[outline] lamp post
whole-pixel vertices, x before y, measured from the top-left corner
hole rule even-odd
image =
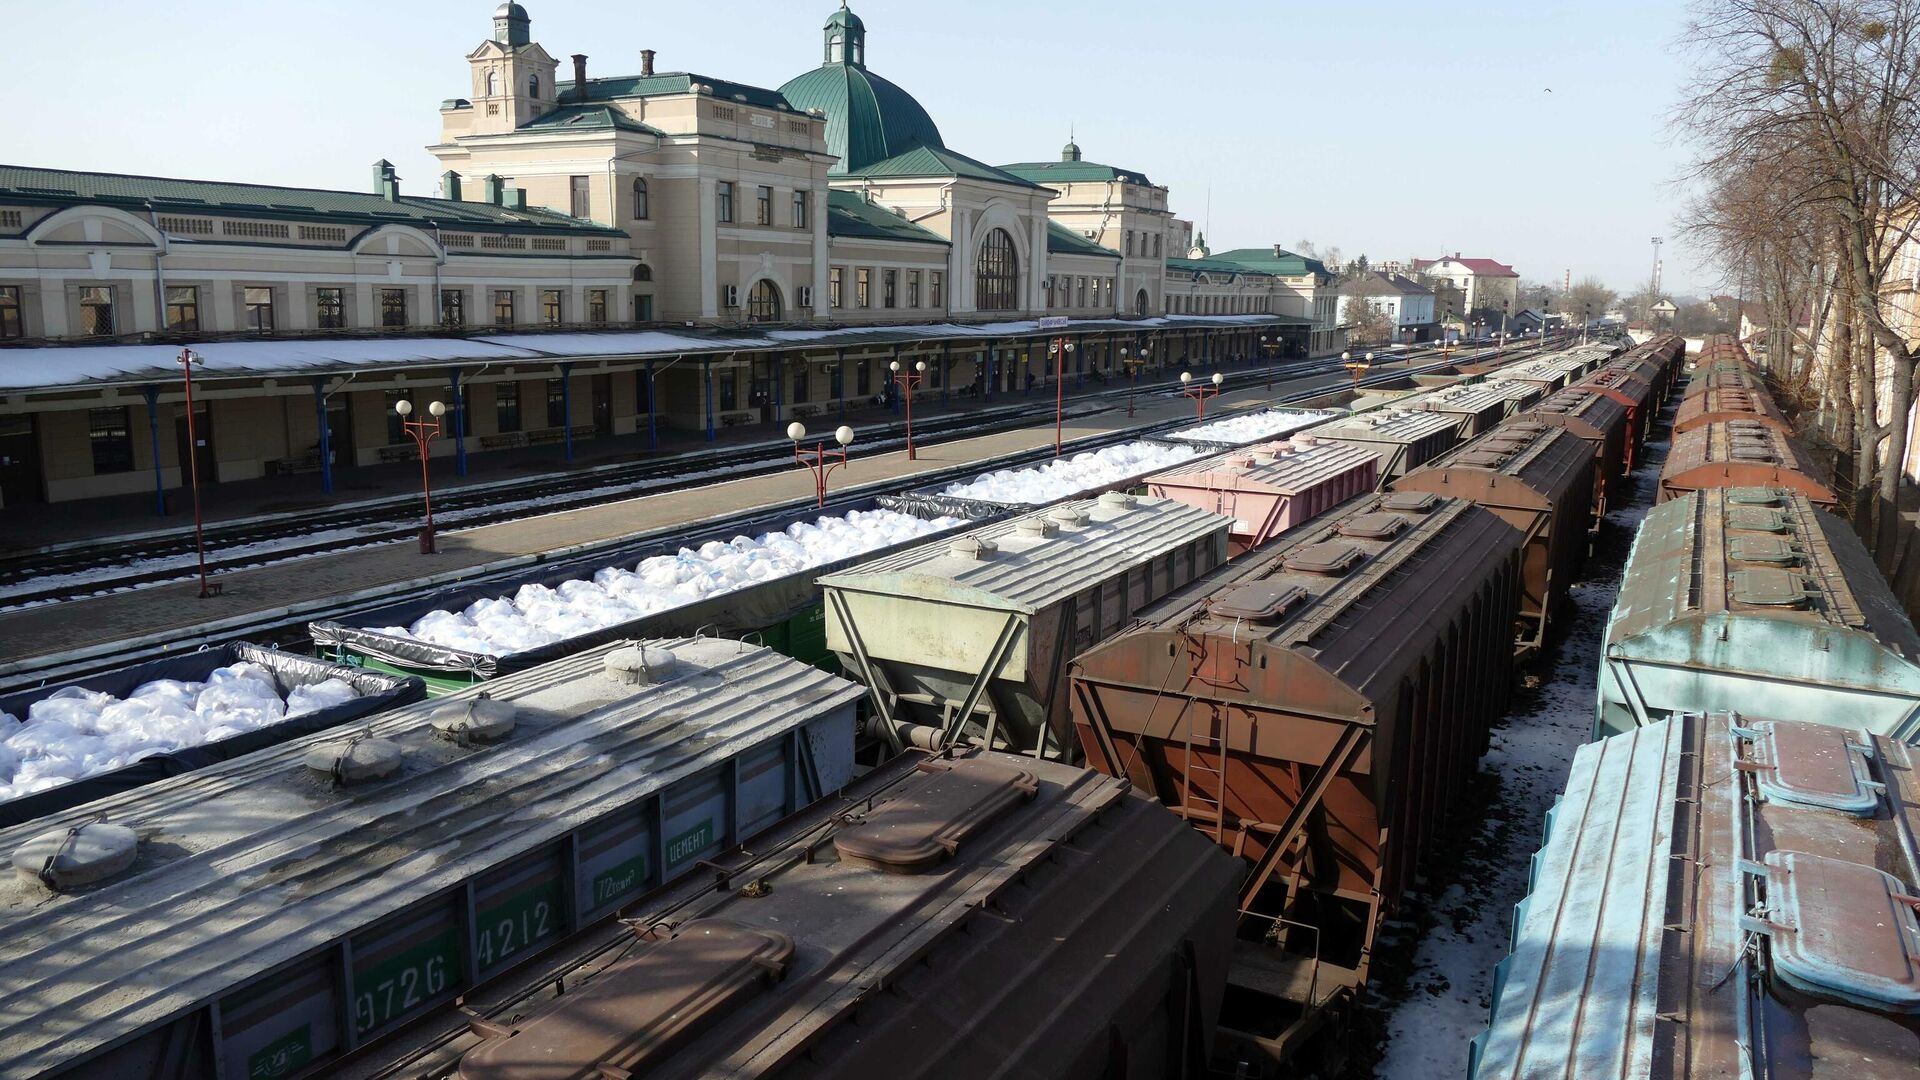
[[[1182,395],[1192,398],[1196,401],[1196,418],[1204,420],[1205,404],[1208,399],[1221,394],[1224,375],[1217,372],[1208,380],[1195,383],[1191,372],[1183,372],[1180,377],[1182,385]]]
[[[1342,364],[1349,370],[1353,389],[1356,393],[1359,388],[1359,383],[1369,370],[1375,355],[1370,351],[1364,354],[1363,359],[1356,361],[1352,359],[1352,353],[1348,351],[1341,354]]]
[[[414,411],[411,401],[403,399],[395,403],[395,412],[401,416],[403,429],[417,444],[421,466],[425,515],[425,525],[419,536],[419,548],[421,554],[432,554],[436,552],[435,529],[432,513],[428,462],[430,441],[441,433],[440,419],[446,412],[444,404],[437,400],[430,403],[428,410],[434,420],[415,420],[405,419]]]
[[[1273,387],[1274,371],[1273,361],[1281,342],[1274,335],[1262,334],[1260,338],[1261,346],[1266,355],[1267,364],[1266,376],[1266,390],[1271,391]]]
[[[178,358],[183,370],[186,414],[188,434],[188,464],[194,519],[196,551],[200,584],[198,597],[204,599],[216,594],[209,589],[204,550],[202,510],[198,482],[198,445],[195,410],[192,393],[192,369],[194,364],[201,362],[201,358],[190,350],[183,348]]]
[[[908,460],[918,460],[913,440],[912,417],[913,390],[924,380],[927,366],[924,361],[915,362],[911,372],[903,371],[900,362],[896,360],[889,364],[895,383],[899,387],[904,398],[906,423],[906,450]]]
[[[812,472],[816,483],[817,505],[823,509],[826,489],[826,481],[831,472],[847,464],[847,448],[854,439],[854,432],[851,427],[843,425],[836,429],[833,437],[841,449],[829,452],[823,439],[811,451],[803,449],[800,444],[807,434],[805,426],[797,421],[788,425],[786,432],[795,445],[794,454],[797,461]]]
[[[1048,351],[1054,362],[1054,377],[1056,393],[1056,434],[1055,445],[1056,457],[1061,456],[1062,449],[1064,369],[1066,358],[1075,348],[1075,344],[1063,337],[1056,337],[1051,340]]]
[[[1143,346],[1131,352],[1125,346],[1120,349],[1121,362],[1128,372],[1129,382],[1128,407],[1127,415],[1131,419],[1135,414],[1135,398],[1137,391],[1137,378],[1140,368],[1148,362],[1147,346]]]

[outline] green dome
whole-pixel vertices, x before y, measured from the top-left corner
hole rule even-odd
[[[843,6],[825,24],[825,60],[820,67],[794,78],[780,88],[782,95],[798,110],[820,109],[827,118],[827,148],[840,159],[829,174],[836,175],[862,171],[871,165],[922,146],[945,148],[936,124],[915,99],[901,88],[865,68],[865,27],[859,18]]]

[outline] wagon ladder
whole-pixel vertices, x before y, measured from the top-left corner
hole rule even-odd
[[[1189,707],[1183,710],[1185,721],[1184,760],[1181,775],[1181,810],[1184,816],[1203,822],[1202,828],[1218,844],[1224,844],[1227,752],[1226,741],[1226,719],[1220,706],[1210,703],[1206,707],[1205,731],[1195,720],[1197,702],[1189,701]],[[1197,751],[1212,753],[1219,766],[1208,765]],[[1207,778],[1197,783],[1201,773]]]

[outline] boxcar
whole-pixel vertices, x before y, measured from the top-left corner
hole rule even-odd
[[[1381,909],[1395,903],[1450,802],[1484,749],[1489,724],[1505,711],[1512,666],[1512,628],[1520,585],[1520,534],[1492,513],[1465,501],[1405,493],[1379,496],[1246,556],[1142,613],[1137,627],[1079,655],[1072,666],[1073,720],[1091,765],[1155,796],[1251,864],[1240,902],[1253,926],[1243,963],[1267,994],[1299,1010],[1301,1024],[1363,981]]]
[[[1656,503],[1666,502],[1693,491],[1715,488],[1770,486],[1800,492],[1819,505],[1837,506],[1838,498],[1829,485],[1824,472],[1789,433],[1756,420],[1738,419],[1707,423],[1675,435],[1661,473]]]
[[[1540,388],[1533,383],[1517,381],[1490,381],[1448,387],[1419,394],[1396,403],[1399,408],[1453,415],[1460,420],[1459,439],[1477,438],[1509,417],[1535,403],[1541,397]]]
[[[1423,492],[1464,499],[1491,510],[1522,534],[1524,544],[1522,584],[1516,629],[1516,649],[1527,654],[1541,647],[1550,621],[1576,577],[1599,519],[1594,514],[1593,455],[1585,442],[1568,432],[1524,418],[1504,424],[1481,438],[1392,483],[1395,492]]]
[[[949,541],[920,545],[820,579],[826,600],[828,645],[871,691],[873,733],[898,746],[936,747],[974,742],[1052,757],[1077,756],[1064,697],[1067,659],[1127,625],[1140,609],[1226,562],[1229,518],[1172,500],[1109,493],[1096,500],[1067,503],[974,531]]]
[[[1580,748],[1529,872],[1529,896],[1516,907],[1510,954],[1497,969],[1487,1031],[1473,1042],[1468,1073],[1475,1080],[1525,1080],[1536,1077],[1728,1078],[1911,1080],[1920,1074],[1920,930],[1913,905],[1920,883],[1913,839],[1920,823],[1911,783],[1919,764],[1909,746],[1865,731],[1750,715],[1682,713],[1651,726]]]
[[[1458,416],[1390,407],[1315,429],[1315,437],[1347,444],[1371,451],[1380,459],[1379,478],[1384,482],[1405,474],[1447,451],[1459,443],[1461,426]]]
[[[566,934],[612,917],[620,907],[848,783],[858,686],[752,644],[709,638],[668,640],[582,654],[453,695],[392,710],[350,736],[325,732],[90,805],[34,825],[0,832],[0,851],[37,872],[0,881],[0,1060],[16,1075],[186,1079],[333,1074],[332,1063],[506,972]],[[92,885],[55,893],[43,881],[60,875]],[[136,855],[116,876],[101,855]]]
[[[536,962],[509,986],[465,999],[466,1013],[448,1007],[379,1055],[381,1068],[345,1074],[490,1080],[630,1076],[657,1079],[717,1076],[849,1080],[1017,1075],[1045,1080],[1203,1076],[1221,1008],[1233,931],[1237,864],[1169,813],[1120,781],[1063,764],[973,750],[942,757],[904,754],[857,781],[842,798],[806,811],[755,839],[750,850],[714,859],[708,872],[627,906],[624,925],[609,925]]]
[[[1771,710],[1803,720],[1863,727],[1909,741],[1920,735],[1920,638],[1861,542],[1843,521],[1815,507],[1803,494],[1777,489],[1709,489],[1682,496],[1650,510],[1635,540],[1608,627],[1598,680],[1595,738],[1655,722],[1674,712],[1724,710],[1763,700]]]
[[[1229,537],[1230,556],[1237,556],[1329,511],[1346,500],[1377,490],[1379,459],[1371,450],[1305,436],[1216,456],[1147,478],[1146,487],[1150,496],[1172,499],[1231,518]]]
[[[1634,432],[1633,416],[1628,406],[1612,395],[1568,389],[1554,395],[1522,414],[1525,418],[1549,426],[1562,428],[1586,442],[1594,458],[1597,511],[1603,515],[1611,507],[1615,493],[1624,489],[1623,479],[1627,474]]]

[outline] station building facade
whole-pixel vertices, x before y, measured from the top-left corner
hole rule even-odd
[[[564,65],[534,40],[527,10],[512,2],[496,9],[491,35],[468,53],[466,92],[441,103],[436,195],[410,195],[391,164],[376,162],[365,193],[0,166],[0,505],[169,490],[183,485],[191,453],[204,484],[310,472],[330,491],[337,470],[405,459],[413,450],[391,409],[398,400],[442,400],[454,415],[433,451],[457,459],[497,449],[671,430],[713,433],[731,425],[824,417],[887,394],[889,362],[929,363],[919,397],[1004,394],[1049,376],[1045,338],[1063,332],[1079,341],[1067,378],[1117,371],[1124,349],[1158,369],[1230,357],[1331,351],[1331,279],[1318,264],[1276,250],[1249,261],[1191,265],[1165,190],[1137,171],[1089,162],[1071,142],[1057,160],[993,166],[946,146],[934,121],[908,93],[869,68],[865,24],[843,6],[824,25],[818,65],[773,90],[690,72],[657,72],[647,52],[638,75],[594,76],[577,53]],[[194,353],[196,446],[188,448],[180,352]]]

